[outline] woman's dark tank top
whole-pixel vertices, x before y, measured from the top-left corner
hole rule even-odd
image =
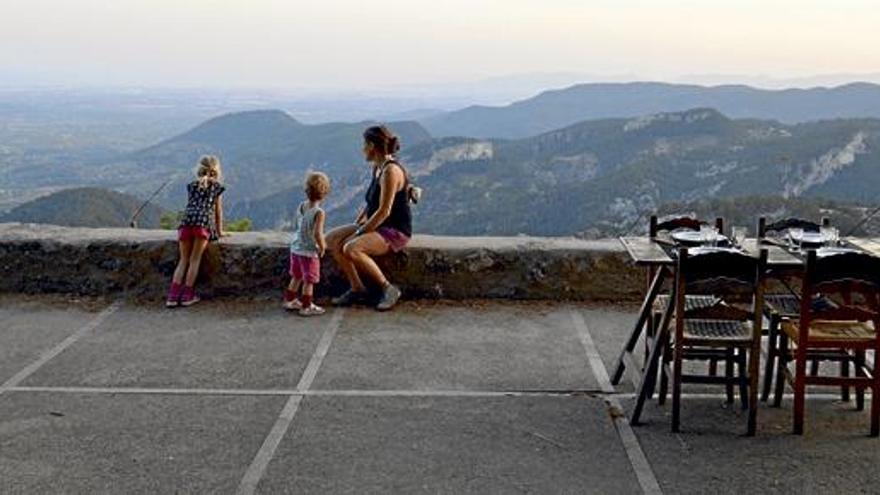
[[[367,206],[366,213],[368,217],[374,214],[379,208],[381,197],[381,176],[388,164],[393,163],[399,166],[404,173],[405,179],[404,187],[394,195],[392,206],[391,213],[379,227],[389,227],[397,230],[409,237],[412,237],[412,218],[407,191],[408,179],[406,171],[398,162],[388,160],[383,166],[379,174],[374,174],[365,196]]]

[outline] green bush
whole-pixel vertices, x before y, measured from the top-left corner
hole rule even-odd
[[[229,232],[246,232],[252,230],[252,223],[251,219],[245,217],[225,222],[225,230]]]
[[[176,212],[170,211],[162,214],[159,221],[159,225],[161,229],[170,230],[176,230],[183,216],[183,211],[178,211]]]

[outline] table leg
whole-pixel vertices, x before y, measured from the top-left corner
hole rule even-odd
[[[670,298],[655,336],[650,352],[647,365],[643,373],[643,377],[636,396],[636,402],[630,422],[632,424],[637,424],[645,403],[652,391],[657,377],[659,359],[668,336],[669,332],[669,324],[673,313],[675,296],[674,291]]]
[[[644,361],[643,366],[647,364],[649,352],[649,338],[654,338],[654,329],[655,325],[653,311],[650,311],[647,316],[646,321],[647,330],[646,334],[648,338],[645,339],[644,354]],[[652,267],[648,267],[646,271],[647,278],[646,279],[646,294],[649,292],[655,275],[655,269]]]
[[[612,385],[617,385],[621,379],[626,366],[625,362],[626,356],[632,353],[645,326],[651,311],[655,299],[661,288],[666,276],[667,269],[661,267],[657,272],[640,309],[639,317],[629,337],[622,350],[618,359],[616,368],[611,379]],[[654,342],[658,341],[655,335]]]

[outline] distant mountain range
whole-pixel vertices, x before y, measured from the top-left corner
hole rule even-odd
[[[636,116],[665,112],[677,112],[699,107],[713,108],[733,118],[751,118],[777,120],[788,124],[825,119],[880,117],[880,85],[865,83],[855,83],[832,88],[769,90],[740,85],[706,86],[649,82],[621,83],[580,84],[564,89],[547,91],[530,98],[504,106],[474,106],[425,118],[420,122],[435,136],[465,136],[483,138],[521,138],[539,134],[587,120]]]
[[[132,215],[144,202],[136,197],[105,189],[89,187],[67,189],[27,202],[0,216],[0,222],[42,223],[66,226],[89,227],[129,227]],[[137,220],[137,226],[144,228],[158,228],[163,209],[148,203],[140,213]]]
[[[813,207],[828,199],[840,203],[844,215],[856,214],[860,205],[876,203],[880,172],[880,119],[843,117],[847,115],[880,115],[880,86],[856,84],[830,89],[767,91],[737,86],[707,87],[650,83],[581,85],[540,95],[505,107],[474,107],[416,121],[400,121],[387,124],[403,139],[401,158],[415,181],[425,188],[425,198],[415,209],[416,232],[467,235],[566,235],[601,236],[625,232],[645,221],[646,216],[671,204],[676,208],[719,207],[759,211],[771,202],[751,198],[777,197]],[[155,200],[160,208],[181,210],[186,200],[184,186],[191,178],[198,155],[214,152],[222,158],[228,191],[224,197],[228,218],[251,217],[256,228],[287,228],[295,206],[302,198],[302,178],[310,168],[330,174],[333,190],[326,205],[331,225],[350,221],[362,202],[369,169],[362,156],[362,132],[371,122],[307,125],[276,109],[222,115],[155,145],[96,162],[69,164],[56,182],[88,184],[146,197],[167,183]],[[28,219],[45,218],[47,222],[84,225],[120,225],[120,221],[95,213],[126,208],[93,191],[97,204],[55,195],[28,204]],[[57,187],[53,174],[38,174],[40,187]],[[729,115],[709,107],[691,108],[696,101],[727,109]],[[595,118],[591,117],[638,112],[634,117]],[[16,187],[30,175],[13,175]],[[655,111],[680,106],[685,110]],[[150,226],[147,215],[139,224]]]
[[[523,140],[484,140],[485,153],[472,159],[448,160],[418,180],[427,192],[416,213],[416,230],[440,234],[489,235],[562,235],[578,233],[591,236],[626,232],[666,203],[759,195],[774,195],[786,198],[824,197],[846,201],[870,203],[877,201],[876,184],[880,184],[880,119],[846,119],[791,125],[759,120],[733,120],[712,109],[695,109],[684,112],[662,113],[630,119],[607,119],[585,122]],[[349,217],[360,200],[339,208],[343,217]],[[466,140],[446,139],[446,146],[454,146]],[[411,156],[410,165],[418,166],[419,160]]]

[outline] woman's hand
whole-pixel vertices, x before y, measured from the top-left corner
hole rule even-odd
[[[365,206],[361,206],[358,211],[358,214],[356,218],[355,223],[356,225],[361,226],[367,221]]]

